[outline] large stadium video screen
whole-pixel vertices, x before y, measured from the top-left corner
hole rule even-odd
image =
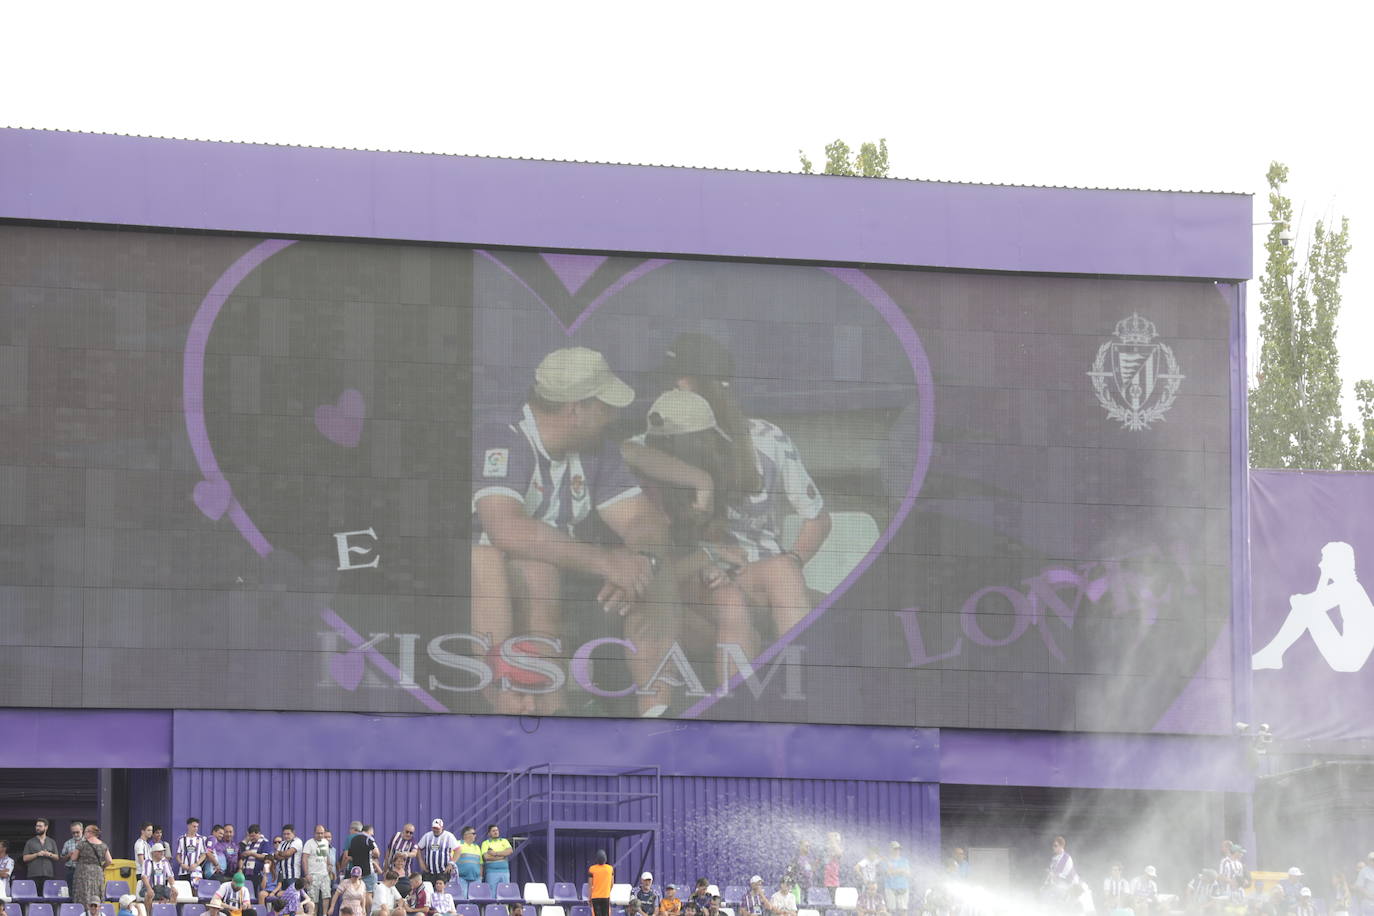
[[[1230,582],[1229,307],[1211,283],[898,270],[5,225],[0,235],[0,706],[285,709],[681,718],[1041,729],[1211,731],[1228,726]]]

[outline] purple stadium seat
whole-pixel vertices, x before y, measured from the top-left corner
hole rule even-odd
[[[846,916],[845,911],[837,909],[827,909],[825,912],[825,916]]]
[[[100,910],[104,916],[116,916],[116,911],[114,903],[107,902],[101,904]]]
[[[473,882],[468,885],[468,900],[478,903],[494,902],[497,899],[493,893],[491,885],[483,882]]]
[[[124,895],[130,893],[129,882],[122,880],[115,881],[106,881],[104,895],[106,900],[113,901],[117,901]]]
[[[589,882],[584,882],[581,886],[581,901],[589,901]]]
[[[578,896],[577,890],[574,884],[570,882],[556,882],[553,887],[552,896],[556,903],[565,905],[579,903],[583,898]]]
[[[181,916],[205,916],[207,909],[203,904],[195,903],[183,905],[181,909]]]
[[[484,908],[485,916],[508,916],[506,905],[498,903],[490,903]]]
[[[12,901],[20,903],[36,903],[42,900],[38,893],[36,882],[30,879],[14,879],[11,884],[8,896]]]
[[[625,908],[618,906],[612,906],[610,909],[611,916],[625,916]]]
[[[66,881],[61,879],[47,879],[44,884],[42,896],[46,900],[70,900],[70,892]]]
[[[26,913],[34,913],[34,916],[52,916],[52,908],[50,904],[29,904],[26,908]],[[63,904],[62,907],[63,916],[67,916],[67,911],[65,908],[69,906],[76,906],[80,913],[84,913],[84,909],[78,905],[68,904]]]
[[[73,903],[60,904],[59,912],[60,916],[82,916],[85,912],[85,908],[79,904]],[[33,906],[29,906],[29,912],[33,912]],[[34,915],[41,916],[41,912]]]
[[[4,916],[23,916],[21,905],[17,903],[9,903],[4,905],[3,910]]]
[[[480,908],[477,904],[469,903],[456,904],[456,916],[481,916],[481,912]]]
[[[523,900],[520,887],[518,884],[511,882],[503,882],[496,885],[496,900],[503,903],[522,902]]]
[[[177,909],[175,903],[154,903],[151,916],[177,916]]]
[[[812,886],[807,889],[806,900],[806,906],[810,908],[815,908],[822,909],[830,907],[833,903],[833,900],[829,888],[822,886]]]
[[[722,905],[735,906],[742,900],[746,891],[745,887],[729,885],[724,888],[722,895]]]
[[[217,891],[219,886],[219,882],[202,880],[197,887],[197,896],[199,901],[203,902],[211,900]]]
[[[586,904],[578,904],[572,906],[570,911],[569,916],[592,916],[592,911],[590,906]]]

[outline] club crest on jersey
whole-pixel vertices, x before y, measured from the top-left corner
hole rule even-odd
[[[495,448],[486,450],[484,458],[483,477],[488,478],[504,478],[508,475],[509,449],[505,448]]]
[[[1148,429],[1151,423],[1161,419],[1174,402],[1184,377],[1170,347],[1158,340],[1154,323],[1136,313],[1116,324],[1115,337],[1101,344],[1091,369],[1087,373],[1097,397],[1110,419],[1120,421],[1125,429],[1138,431]]]
[[[584,477],[580,474],[573,474],[569,482],[570,493],[574,500],[580,500],[584,498],[586,494],[586,490]]]

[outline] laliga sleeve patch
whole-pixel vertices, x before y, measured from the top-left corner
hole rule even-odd
[[[484,478],[504,478],[508,475],[509,449],[505,448],[488,449],[485,453],[483,474]]]

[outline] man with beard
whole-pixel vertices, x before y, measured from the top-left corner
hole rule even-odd
[[[671,699],[666,687],[654,688],[659,663],[675,640],[671,577],[655,575],[667,536],[667,523],[627,467],[616,444],[604,441],[617,410],[631,404],[635,392],[613,373],[601,353],[576,346],[552,352],[539,363],[531,391],[514,422],[481,426],[473,438],[472,631],[491,642],[488,654],[494,676],[489,695],[497,712],[552,715],[563,707],[562,693],[539,689],[547,677],[510,663],[510,656],[554,655],[563,636],[562,603],[565,591],[589,584],[604,612],[624,617],[624,637],[636,647],[629,659],[642,715],[662,715]],[[604,547],[589,534],[594,514],[621,543]],[[505,648],[509,637],[528,634],[527,638]]]

